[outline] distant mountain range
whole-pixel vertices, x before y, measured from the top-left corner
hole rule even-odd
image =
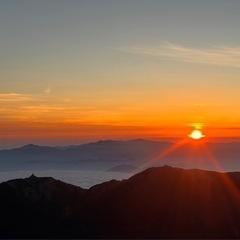
[[[223,173],[200,170],[186,170],[165,166],[163,167],[151,168],[135,175],[128,180],[118,181],[113,180],[94,186],[88,190],[58,181],[50,177],[38,178],[33,175],[28,178],[13,180],[0,184],[0,238],[101,238],[142,239],[161,238],[202,239],[223,238],[227,239],[240,238],[240,172]]]
[[[178,167],[193,168],[193,167],[212,170],[225,170],[227,171],[240,170],[240,143],[215,143],[193,144],[189,143],[181,145],[177,147],[175,143],[169,142],[159,142],[137,139],[128,141],[101,141],[77,146],[61,147],[54,147],[40,146],[31,144],[18,148],[0,151],[0,167],[2,170],[51,169],[96,169],[107,170],[122,165],[132,165],[140,169],[142,169],[153,166],[161,166],[167,164]],[[217,166],[219,163],[220,167]]]

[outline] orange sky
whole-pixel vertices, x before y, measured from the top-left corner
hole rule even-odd
[[[30,143],[45,145],[51,144],[52,145],[58,145],[79,144],[84,142],[95,141],[103,139],[115,139],[122,140],[138,138],[142,138],[156,140],[170,140],[173,138],[185,138],[194,128],[200,124],[193,124],[193,126],[171,126],[173,125],[165,126],[135,126],[103,125],[84,124],[74,123],[69,123],[27,122],[29,121],[23,122],[15,121],[17,122],[1,122],[0,141],[2,147],[7,147],[11,146],[11,142],[15,146],[19,146]],[[240,129],[235,129],[212,127],[203,126],[202,131],[208,141],[215,141],[215,138],[225,137],[230,139],[227,141],[232,141],[234,137],[239,138]]]
[[[216,4],[207,1],[190,3],[186,0],[178,1],[127,1],[104,1],[74,1],[48,4],[41,1],[9,4],[5,1],[0,2],[1,26],[0,103],[0,138],[2,146],[9,145],[14,142],[20,144],[30,142],[64,142],[64,143],[103,139],[183,137],[189,134],[196,124],[200,124],[207,137],[240,137],[240,64],[239,1],[229,4],[223,2]]]

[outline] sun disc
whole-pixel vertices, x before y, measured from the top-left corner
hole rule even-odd
[[[197,140],[203,138],[204,136],[200,130],[194,130],[190,133],[192,134],[187,135],[191,138]]]

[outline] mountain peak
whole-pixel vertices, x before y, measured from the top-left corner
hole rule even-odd
[[[39,145],[31,144],[26,144],[28,145],[24,145],[24,146],[20,148],[26,149],[39,148],[41,147]]]
[[[31,179],[36,179],[37,178],[34,174],[30,174],[32,175],[28,178]]]

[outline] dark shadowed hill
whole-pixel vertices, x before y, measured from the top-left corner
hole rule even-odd
[[[222,173],[199,170],[186,170],[165,166],[167,167],[151,168],[133,176],[129,180],[117,181],[113,180],[102,184],[96,185],[88,190],[77,187],[49,178],[39,178],[32,176],[26,179],[17,179],[0,184],[0,238],[7,238],[240,238],[240,173]]]

